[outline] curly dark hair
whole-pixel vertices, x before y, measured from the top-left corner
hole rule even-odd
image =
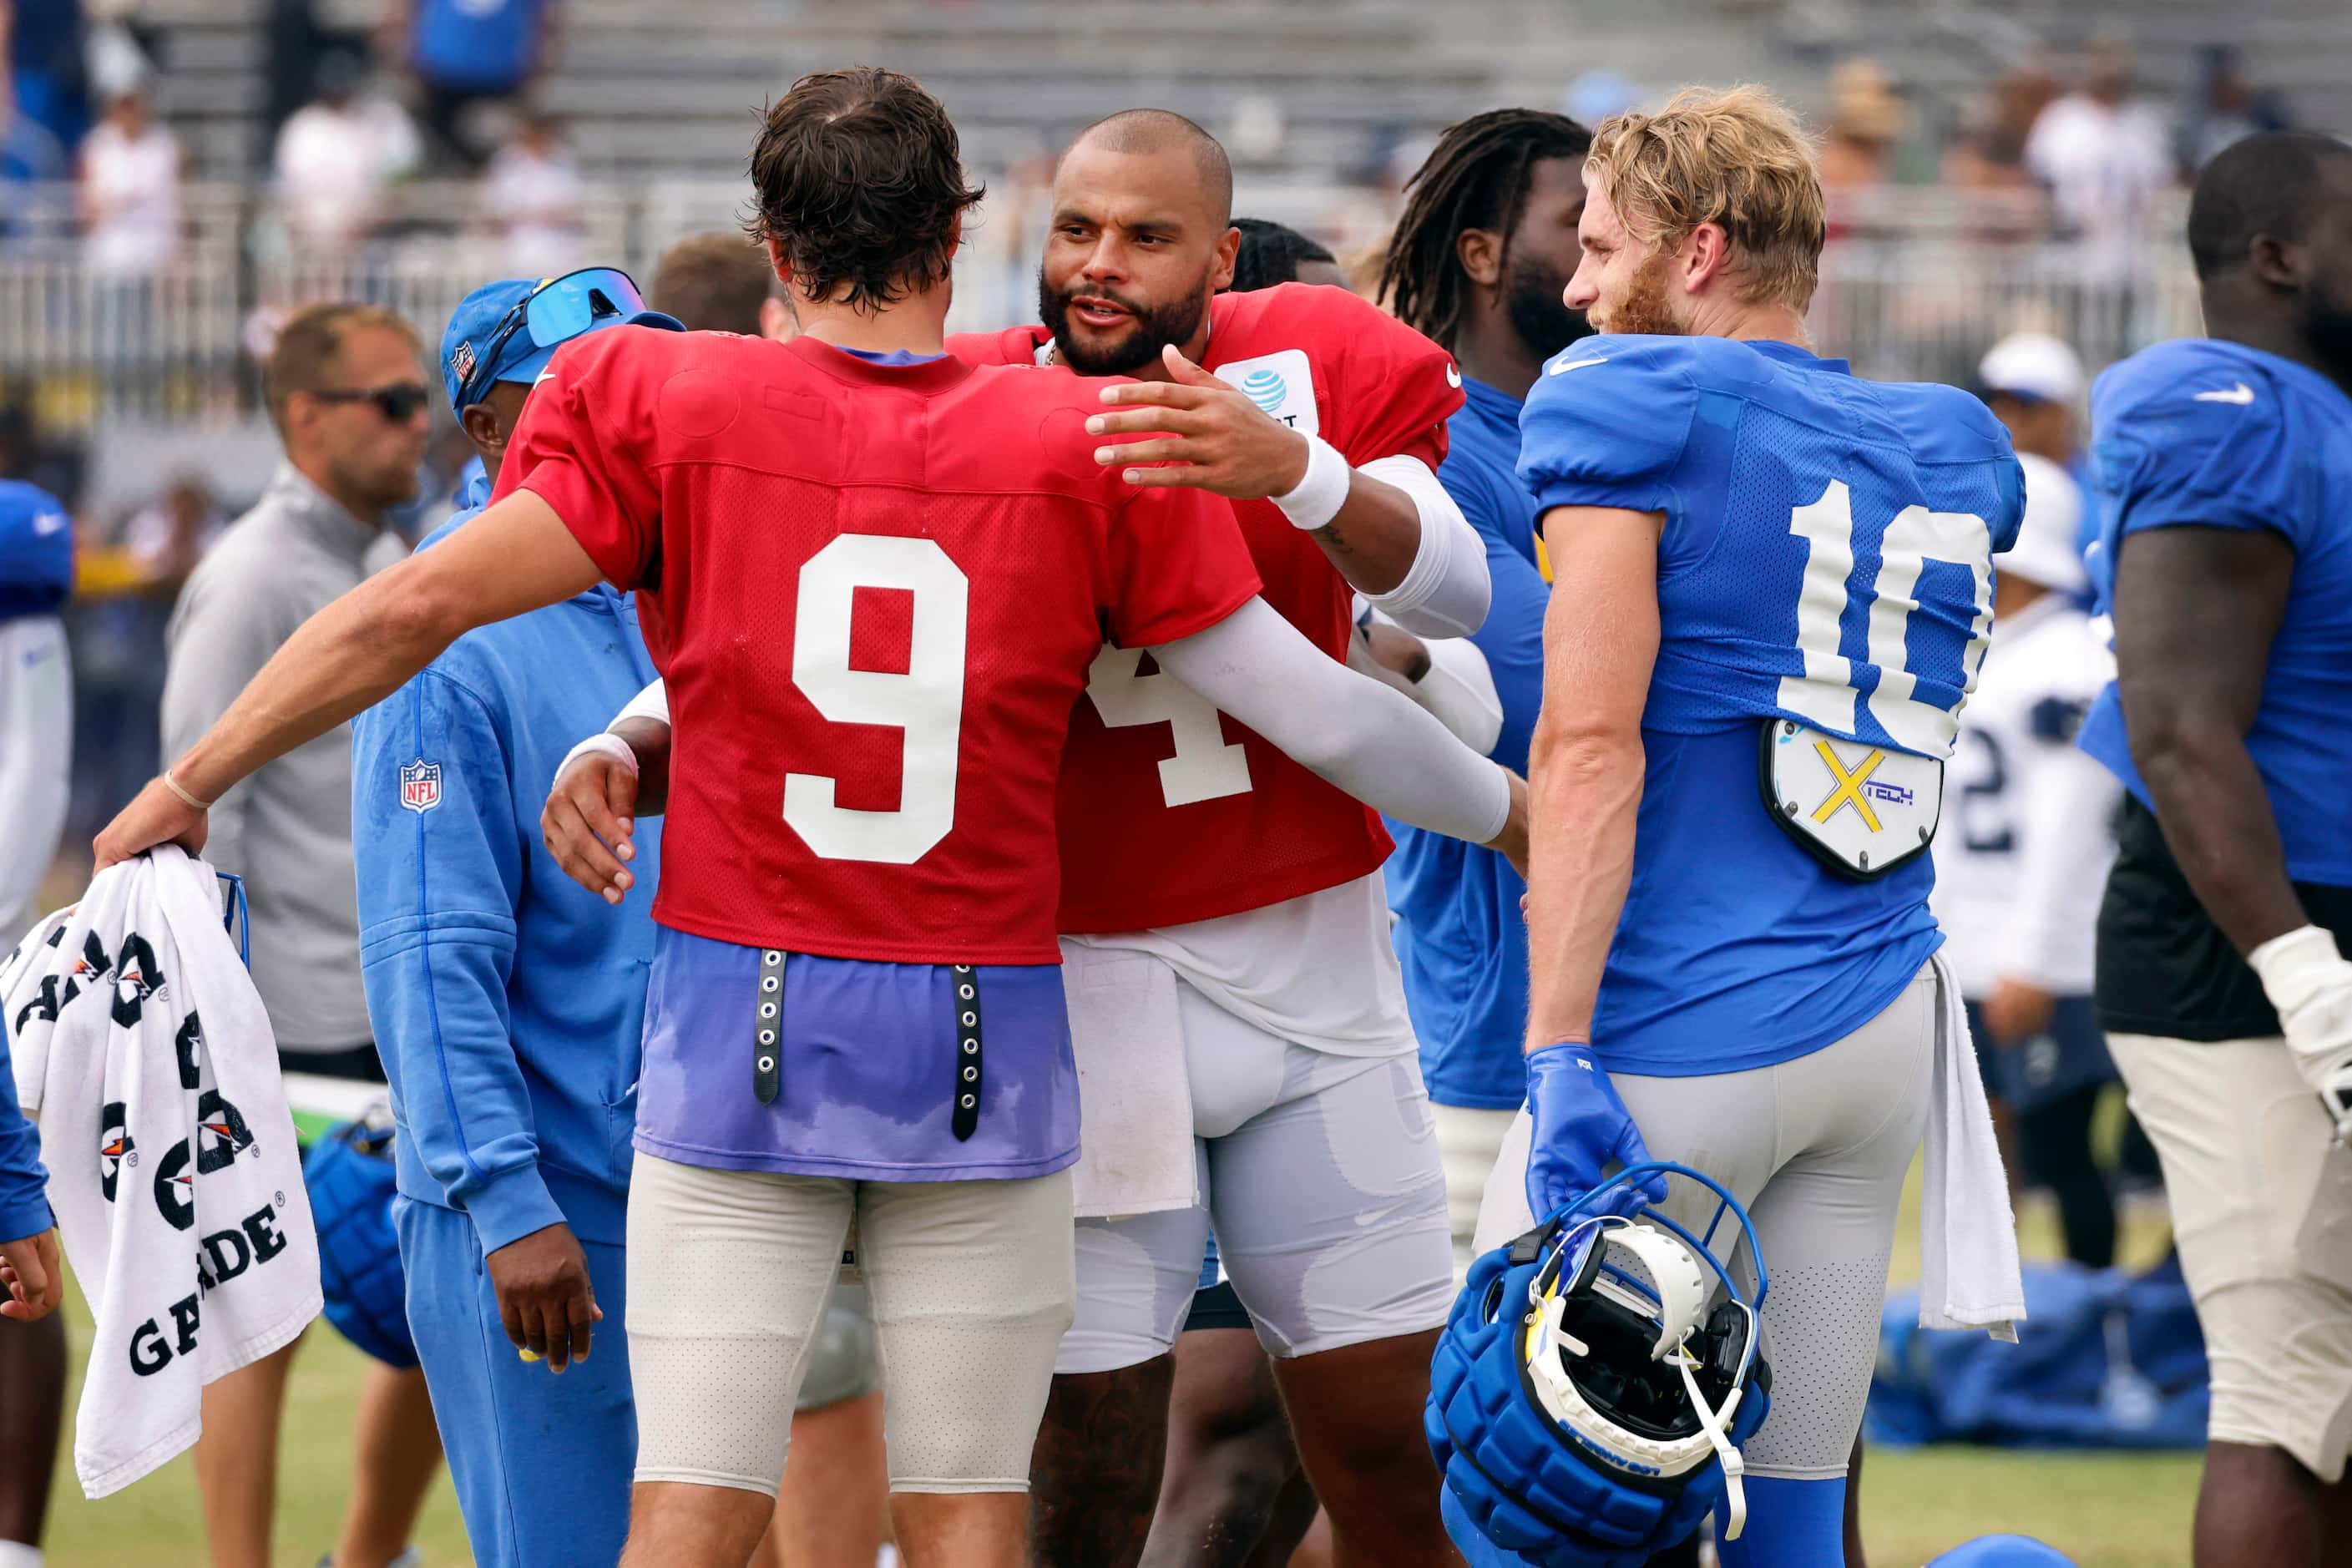
[[[1408,201],[1387,253],[1378,289],[1400,319],[1449,349],[1465,319],[1465,285],[1455,247],[1458,235],[1467,228],[1491,229],[1507,237],[1515,229],[1530,188],[1533,163],[1550,157],[1582,160],[1591,145],[1591,132],[1564,115],[1524,109],[1503,109],[1475,115],[1447,128],[1427,160],[1407,183]]]
[[[1335,257],[1325,246],[1296,230],[1274,221],[1238,216],[1231,223],[1242,234],[1235,258],[1234,279],[1228,292],[1250,292],[1297,280],[1300,265],[1312,262],[1335,263]]]
[[[789,264],[795,292],[814,301],[841,296],[855,309],[871,312],[947,279],[959,217],[982,197],[983,188],[965,182],[957,132],[940,103],[909,77],[877,68],[863,67],[805,75],[768,109],[750,163],[758,208],[745,226],[755,240],[776,240]]]

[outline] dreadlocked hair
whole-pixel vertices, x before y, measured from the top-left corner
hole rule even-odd
[[[1457,257],[1456,238],[1465,229],[1486,229],[1507,236],[1515,229],[1529,190],[1532,164],[1550,157],[1583,161],[1591,142],[1591,132],[1565,115],[1532,110],[1505,109],[1475,114],[1447,128],[1427,159],[1407,183],[1408,203],[1390,244],[1379,281],[1379,295],[1401,320],[1449,349],[1464,321],[1466,282]]]

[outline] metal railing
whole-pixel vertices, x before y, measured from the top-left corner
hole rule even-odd
[[[120,418],[166,422],[247,420],[257,406],[257,364],[284,313],[308,300],[351,297],[404,312],[431,343],[464,293],[488,279],[618,262],[649,287],[659,252],[686,233],[740,223],[747,193],[740,182],[665,182],[592,187],[560,222],[487,212],[477,186],[414,184],[381,194],[364,232],[331,243],[303,233],[264,189],[194,184],[181,194],[182,227],[167,265],[150,272],[95,268],[68,189],[36,189],[0,211],[0,379],[37,396],[45,418],[71,426]],[[1875,378],[1966,381],[1984,346],[2007,331],[2036,326],[2074,342],[2094,368],[2156,341],[2198,331],[2197,300],[2173,200],[2158,203],[2132,231],[2055,240],[2031,194],[1982,198],[1950,191],[1899,189],[1840,200],[1812,316],[1818,345]],[[982,329],[1031,318],[1045,218],[1042,192],[1010,181],[997,184],[959,259],[952,327]],[[1367,189],[1262,184],[1241,191],[1238,207],[1319,234],[1342,252],[1378,242],[1393,211],[1392,198]]]

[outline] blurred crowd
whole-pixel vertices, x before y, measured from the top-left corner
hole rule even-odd
[[[575,231],[581,177],[556,121],[530,107],[530,89],[553,51],[559,0],[389,0],[375,28],[343,27],[320,0],[271,0],[265,26],[266,75],[267,182],[286,246],[310,252],[345,247],[381,231],[397,216],[390,194],[405,181],[443,176],[473,183],[477,210],[466,215],[512,240],[511,269],[530,272]],[[139,0],[0,0],[0,236],[26,229],[28,186],[72,183],[86,266],[102,276],[152,274],[171,263],[185,233],[185,152],[156,111],[159,31],[142,21]]]

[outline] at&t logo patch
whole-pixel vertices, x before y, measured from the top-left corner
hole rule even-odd
[[[1258,409],[1288,427],[1307,435],[1320,434],[1311,364],[1304,350],[1291,349],[1256,357],[1233,361],[1211,368],[1219,378],[1242,391]]]

